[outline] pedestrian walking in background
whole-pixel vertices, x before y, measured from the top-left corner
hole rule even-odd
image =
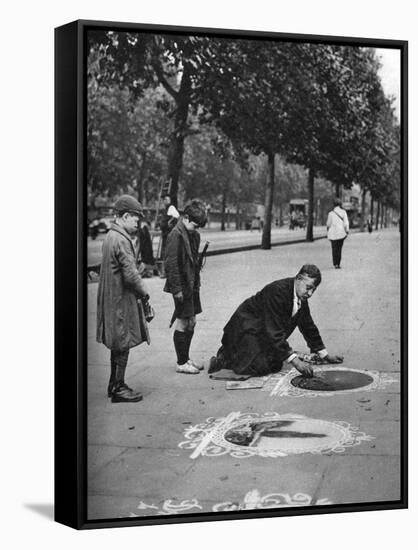
[[[290,363],[305,376],[313,376],[312,365],[301,360],[286,341],[297,326],[309,346],[311,352],[317,354],[323,363],[342,363],[342,357],[329,355],[322,340],[318,329],[311,316],[308,301],[321,282],[321,271],[314,265],[305,264],[295,277],[282,279],[269,284],[256,294],[243,302],[234,313],[224,328],[222,344],[215,357],[211,358],[208,373],[213,373],[223,369],[230,369],[239,375],[262,376],[281,370],[283,361]]]
[[[190,359],[189,353],[196,323],[196,315],[202,312],[200,297],[200,264],[199,257],[200,235],[197,229],[204,226],[207,221],[205,204],[196,198],[186,205],[183,215],[168,236],[165,261],[166,281],[164,290],[172,294],[174,299],[175,312],[173,318],[176,322],[173,338],[177,359],[176,372],[190,374],[198,374],[204,368]]]
[[[349,235],[349,223],[347,213],[342,207],[342,201],[338,198],[334,198],[334,209],[329,212],[327,220],[327,231],[328,239],[330,240],[332,249],[332,256],[333,264],[336,269],[340,269],[342,249],[345,238]]]
[[[108,394],[113,403],[120,402],[139,402],[143,396],[129,387],[125,382],[125,374],[130,349],[150,339],[145,319],[144,308],[149,308],[147,290],[137,268],[134,245],[131,237],[137,232],[142,209],[140,203],[134,198],[128,195],[123,195],[116,202],[114,206],[116,217],[115,223],[112,223],[103,243],[101,267],[97,299],[97,341],[104,344],[110,351],[111,372],[108,387]]]

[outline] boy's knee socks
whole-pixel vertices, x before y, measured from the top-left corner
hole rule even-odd
[[[180,366],[185,363],[189,360],[189,354],[190,342],[189,337],[187,332],[185,332],[174,330],[173,340],[175,349],[177,357],[177,362]]]

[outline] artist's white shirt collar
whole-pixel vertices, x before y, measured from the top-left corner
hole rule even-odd
[[[301,301],[299,297],[297,296],[296,291],[296,286],[294,281],[294,285],[293,290],[294,290],[293,295],[293,299],[292,318],[297,313],[301,306]]]

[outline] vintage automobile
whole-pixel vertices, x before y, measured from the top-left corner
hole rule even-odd
[[[360,226],[360,220],[361,214],[359,210],[358,206],[355,202],[351,201],[349,202],[344,202],[342,206],[344,210],[346,210],[349,222],[350,228],[356,228]]]
[[[293,230],[298,227],[301,228],[305,228],[306,226],[307,209],[308,201],[307,199],[292,199],[289,203],[289,229]]]
[[[109,231],[111,223],[113,222],[114,218],[113,207],[98,207],[96,216],[89,222],[88,227],[88,234],[93,240],[96,239],[99,233],[106,233]]]

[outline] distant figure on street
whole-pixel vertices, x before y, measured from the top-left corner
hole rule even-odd
[[[254,230],[260,231],[261,227],[261,223],[260,218],[259,216],[255,217],[254,217],[251,223],[251,231]]]
[[[372,233],[373,229],[373,220],[371,216],[369,215],[367,219],[367,226],[369,234]]]
[[[198,374],[204,368],[190,359],[189,353],[196,323],[196,315],[202,312],[200,297],[200,266],[199,257],[200,235],[197,229],[204,226],[207,221],[205,204],[196,198],[186,205],[183,215],[168,236],[165,261],[166,281],[164,290],[173,295],[175,310],[172,321],[176,320],[173,338],[177,359],[176,372],[187,374]]]
[[[343,358],[336,356],[330,356],[324,345],[317,327],[312,319],[307,301],[313,294],[321,281],[321,273],[315,265],[305,264],[295,277],[282,279],[269,284],[256,294],[243,302],[234,313],[224,328],[222,344],[215,357],[210,358],[209,374],[225,369],[231,369],[237,374],[256,376],[262,376],[281,370],[283,361],[290,363],[305,376],[313,376],[312,365],[299,359],[286,340],[298,326],[312,353],[317,353],[325,363],[341,363]]]
[[[125,374],[130,348],[137,346],[149,338],[143,308],[148,305],[148,293],[137,268],[132,237],[137,231],[142,209],[141,204],[134,198],[128,195],[123,195],[116,202],[114,206],[117,220],[112,224],[103,242],[101,267],[97,299],[97,341],[104,344],[110,351],[111,372],[108,387],[108,395],[113,403],[124,402],[130,403],[139,401],[143,398],[140,393],[133,390],[125,383]]]
[[[343,244],[345,239],[349,233],[349,223],[347,213],[342,207],[342,202],[340,198],[334,198],[334,209],[328,213],[327,224],[328,239],[330,240],[332,249],[332,258],[334,267],[337,269],[341,269],[341,257]]]
[[[291,214],[290,215],[290,220],[289,229],[294,230],[297,224],[297,214],[295,210],[292,210]]]

